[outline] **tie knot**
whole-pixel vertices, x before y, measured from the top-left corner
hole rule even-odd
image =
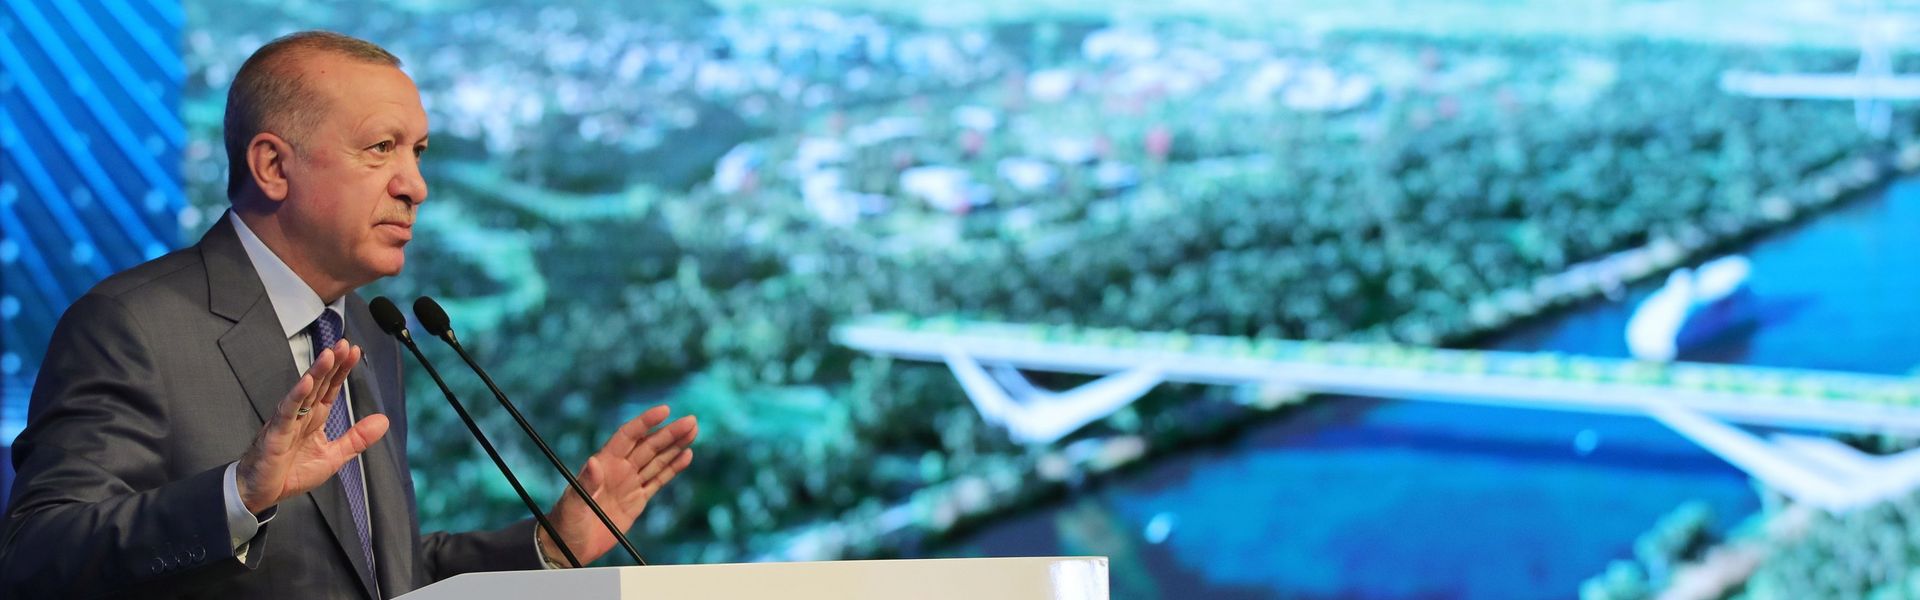
[[[311,326],[313,340],[313,353],[316,358],[322,351],[333,346],[342,338],[343,332],[342,317],[332,309],[328,308],[324,310]]]

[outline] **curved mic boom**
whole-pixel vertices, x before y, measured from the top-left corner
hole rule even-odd
[[[541,527],[547,532],[561,552],[573,567],[580,567],[581,563],[540,509],[454,394],[417,346],[406,326],[405,318],[395,304],[382,295],[373,299],[368,306],[374,319],[382,331],[397,338],[408,348],[438,386],[470,432],[506,478]]]
[[[470,355],[459,342],[451,327],[450,319],[444,309],[430,297],[420,296],[414,303],[415,315],[427,331],[449,344],[491,390],[497,400],[541,451],[555,470],[562,474],[572,491],[582,499],[635,562],[643,566],[648,565],[627,537],[612,521],[579,481],[570,469],[566,467],[546,442],[477,362]]]

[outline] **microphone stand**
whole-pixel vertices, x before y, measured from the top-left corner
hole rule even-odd
[[[401,317],[401,324],[395,329],[387,331],[408,348],[439,388],[465,425],[510,484],[542,529],[546,531],[572,567],[577,568],[582,566],[578,559],[508,466],[434,367],[414,342]],[[392,316],[399,317],[398,309],[394,307]],[[375,302],[386,298],[380,297]]]
[[[451,346],[489,388],[501,406],[505,408],[520,427],[542,452],[553,467],[563,475],[572,491],[582,499],[629,555],[642,567],[648,564],[626,536],[615,524],[546,442],[495,383],[488,374],[471,356],[460,343],[445,316],[444,310],[430,298],[423,296],[415,302],[416,317],[422,312],[423,305],[428,308],[427,312],[439,323],[447,324],[443,331],[434,333],[435,327],[428,327],[429,331]]]

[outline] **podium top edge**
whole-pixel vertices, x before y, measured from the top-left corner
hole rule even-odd
[[[1110,557],[1104,556],[1088,555],[1086,556],[1051,556],[916,558],[845,559],[837,560],[742,562],[732,563],[715,563],[653,564],[643,567],[632,565],[609,567],[591,567],[595,568],[621,568],[676,567],[762,565],[787,564],[856,563],[885,563],[892,564],[905,563],[968,562],[993,561],[998,562],[1027,562],[1044,563],[1090,561],[1108,561]]]

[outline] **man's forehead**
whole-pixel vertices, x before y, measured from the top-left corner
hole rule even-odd
[[[388,122],[420,120],[419,126],[424,127],[425,116],[418,92],[410,77],[397,67],[336,55],[319,54],[303,58],[296,67],[304,84],[325,102],[328,113],[357,122],[384,121]]]
[[[299,48],[290,50],[278,58],[279,68],[293,71],[303,80],[344,76],[364,76],[368,74],[389,71],[404,78],[405,74],[396,66],[328,50],[320,49]]]
[[[418,93],[410,77],[397,67],[367,62],[339,56],[326,56],[303,61],[300,66],[300,77],[317,89],[339,92],[382,92],[398,94],[417,100]]]

